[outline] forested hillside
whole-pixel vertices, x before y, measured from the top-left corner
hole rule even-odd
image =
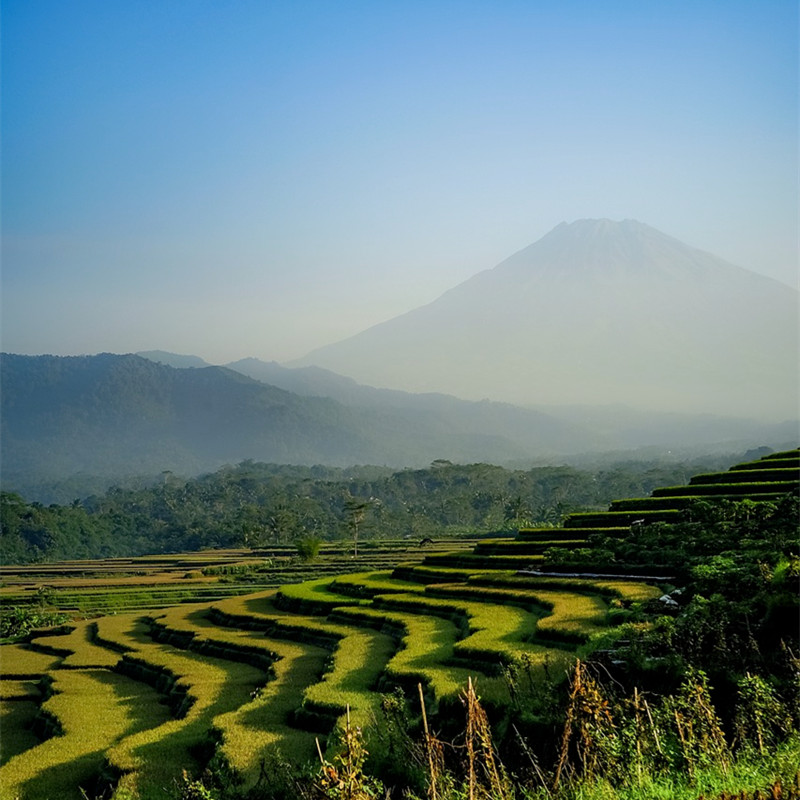
[[[416,408],[346,406],[332,398],[294,394],[223,367],[179,369],[136,356],[105,354],[95,356],[65,357],[2,354],[2,462],[5,487],[42,498],[41,485],[69,479],[82,488],[98,484],[101,478],[111,481],[168,470],[192,476],[249,458],[262,461],[316,465],[388,464],[396,468],[428,464],[435,459],[502,462],[588,446],[588,435],[578,424],[558,421],[548,414],[493,405],[492,409],[451,399],[441,408],[420,405]]]
[[[317,369],[285,369],[250,359],[227,367],[178,368],[134,355],[105,355],[73,357],[0,355],[3,488],[42,503],[62,503],[118,485],[138,486],[167,469],[182,476],[193,476],[248,459],[272,463],[347,467],[356,464],[377,464],[395,468],[422,467],[440,458],[460,463],[486,462],[516,467],[560,463],[571,454],[571,463],[583,464],[589,453],[628,451],[641,461],[637,448],[648,447],[647,458],[679,452],[684,460],[712,453],[738,454],[759,444],[781,449],[796,444],[796,423],[769,424],[707,416],[637,414],[623,407],[537,410],[488,401],[468,402],[450,396],[378,390]],[[173,356],[178,364],[197,364],[197,357]]]

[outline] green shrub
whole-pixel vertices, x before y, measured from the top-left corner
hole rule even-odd
[[[311,561],[318,556],[322,543],[320,538],[313,536],[307,536],[297,540],[296,547],[299,558],[303,561]]]
[[[69,620],[68,615],[62,612],[47,611],[34,607],[12,606],[14,607],[3,609],[0,613],[0,639],[9,639],[23,637],[35,629],[53,627],[62,625]]]

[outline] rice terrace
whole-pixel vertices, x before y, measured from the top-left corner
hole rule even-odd
[[[798,797],[800,698],[797,601],[800,562],[797,547],[798,450],[764,455],[722,471],[694,475],[686,484],[656,488],[646,497],[616,500],[607,510],[567,514],[561,523],[518,528],[513,536],[357,540],[365,509],[351,502],[352,541],[222,548],[175,554],[2,565],[3,618],[0,788],[8,800],[67,800],[85,798],[497,798],[726,797]],[[4,534],[11,537],[31,510],[17,498],[4,497]]]

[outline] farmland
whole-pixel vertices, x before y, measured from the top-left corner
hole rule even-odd
[[[698,474],[688,485],[655,490],[650,496],[611,503],[609,510],[570,514],[559,527],[521,527],[515,537],[439,539],[423,545],[402,540],[363,543],[357,556],[344,544],[322,543],[318,556],[303,562],[290,547],[228,548],[178,554],[1,567],[3,608],[49,616],[54,625],[35,628],[0,646],[2,731],[0,775],[4,796],[26,800],[107,796],[151,799],[180,797],[183,770],[197,777],[208,767],[228,777],[225,791],[267,796],[277,756],[296,767],[321,756],[333,762],[355,728],[372,736],[377,770],[389,698],[402,696],[412,733],[422,715],[444,733],[456,731],[465,686],[473,684],[491,719],[512,731],[543,732],[576,696],[583,662],[601,664],[620,686],[646,685],[679,694],[689,664],[722,674],[751,674],[745,650],[723,656],[682,615],[665,617],[661,597],[667,593],[695,616],[711,602],[744,603],[726,588],[731,580],[751,581],[750,563],[768,565],[772,578],[757,591],[771,592],[759,655],[762,668],[781,687],[790,685],[775,634],[793,624],[774,612],[795,577],[782,509],[798,492],[798,454],[791,450],[723,472]],[[664,657],[656,634],[670,624],[676,638],[674,657]],[[676,588],[706,585],[708,600],[682,599]],[[733,610],[730,629],[714,629],[733,648],[739,635]],[[546,783],[556,786],[568,748]],[[588,767],[579,758],[572,768],[577,779]],[[544,747],[541,758],[554,756],[553,744]],[[754,615],[750,636],[761,637]],[[698,531],[720,531],[706,540]]]

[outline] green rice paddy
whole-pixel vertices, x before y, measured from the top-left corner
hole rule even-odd
[[[12,756],[0,769],[0,783],[6,797],[24,800],[41,800],[45,798],[81,799],[81,787],[90,788],[93,780],[104,764],[106,750],[122,740],[161,723],[166,713],[154,690],[139,682],[106,670],[64,670],[54,673],[53,686],[54,693],[41,707],[58,720],[64,732]]]

